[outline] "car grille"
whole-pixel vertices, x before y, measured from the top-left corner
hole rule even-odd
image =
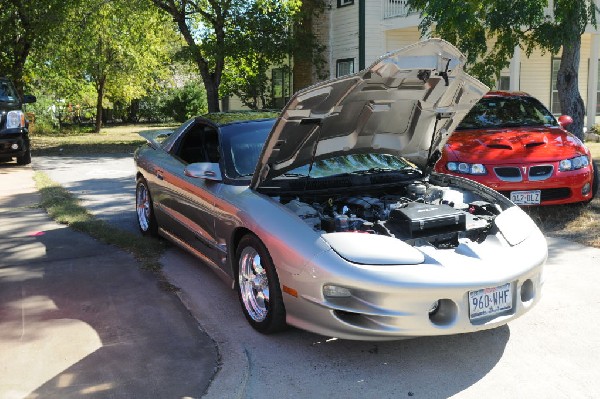
[[[536,165],[538,166],[533,166],[529,168],[529,180],[535,181],[544,180],[548,178],[552,175],[553,171],[553,166],[551,165]]]
[[[517,167],[495,167],[494,171],[499,179],[503,181],[512,182],[518,182],[523,180],[522,172],[521,168]],[[528,176],[528,180],[533,181],[539,181],[547,179],[552,175],[554,169],[552,165],[538,165],[527,168]]]
[[[494,167],[494,171],[499,179],[504,181],[513,182],[517,182],[522,180],[521,170],[517,167]]]

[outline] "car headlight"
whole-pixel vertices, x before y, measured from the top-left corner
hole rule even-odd
[[[21,111],[10,111],[7,113],[7,117],[6,128],[8,129],[12,129],[22,127],[26,126],[25,125],[25,116],[23,112]]]
[[[462,162],[447,162],[447,169],[452,172],[455,172],[464,174],[479,175],[483,175],[487,174],[487,170],[483,164],[476,163],[474,164]]]
[[[559,161],[559,171],[568,171],[580,169],[589,166],[589,160],[586,155],[583,155],[572,158]]]

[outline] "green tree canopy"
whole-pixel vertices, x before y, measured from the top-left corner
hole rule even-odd
[[[197,67],[206,89],[209,112],[216,112],[220,111],[219,100],[219,90],[227,62],[231,63],[230,70],[246,71],[248,80],[257,78],[255,73],[264,75],[265,68],[263,64],[265,60],[275,63],[288,53],[285,44],[286,36],[291,34],[287,21],[298,12],[301,0],[151,0],[156,6],[171,16],[187,45],[184,53]],[[263,81],[255,81],[259,86],[258,91],[264,93]]]
[[[27,80],[25,72],[25,66],[30,53],[35,49],[44,45],[55,37],[56,30],[66,21],[65,17],[70,8],[78,8],[79,0],[68,1],[60,0],[38,0],[34,1],[12,0],[0,0],[0,76],[7,76],[13,79],[18,89],[22,94],[23,86]]]
[[[69,99],[68,93],[85,93],[92,89],[96,98],[96,132],[101,128],[103,103],[106,96],[115,101],[128,102],[135,98],[139,98],[168,72],[173,43],[178,43],[178,39],[164,15],[149,3],[143,0],[117,1],[93,0],[82,0],[86,4],[83,8],[71,10],[69,17],[70,24],[63,25],[62,34],[43,51],[38,54],[39,63],[36,67],[38,77],[54,85],[55,92],[61,93]]]
[[[421,12],[422,20],[419,27],[424,35],[441,37],[455,44],[467,57],[469,71],[488,85],[493,85],[501,69],[509,65],[515,47],[519,46],[529,56],[536,47],[555,54],[562,49],[561,64],[558,74],[557,83],[558,93],[562,112],[571,115],[575,121],[568,129],[581,138],[583,134],[584,104],[578,89],[578,71],[580,60],[581,36],[589,23],[596,27],[596,12],[594,0],[555,0],[549,10],[548,0],[408,0],[408,5],[413,9]],[[487,43],[493,43],[490,48]]]

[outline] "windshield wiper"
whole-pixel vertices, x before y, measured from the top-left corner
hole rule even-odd
[[[387,167],[375,167],[368,169],[364,170],[360,170],[352,172],[349,173],[351,174],[355,174],[360,175],[376,173],[397,171],[397,169],[395,169]]]
[[[365,170],[362,170],[348,173],[346,174],[364,175],[380,173],[390,173],[388,172],[395,173],[405,174],[418,173],[422,173],[420,169],[415,167],[407,166],[405,168],[399,169],[384,167],[376,167]]]

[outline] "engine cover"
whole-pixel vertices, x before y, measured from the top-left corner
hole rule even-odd
[[[385,226],[398,238],[411,239],[443,234],[465,231],[466,227],[466,213],[462,211],[445,204],[431,204],[412,202],[403,207],[394,209],[390,212],[390,217]]]

